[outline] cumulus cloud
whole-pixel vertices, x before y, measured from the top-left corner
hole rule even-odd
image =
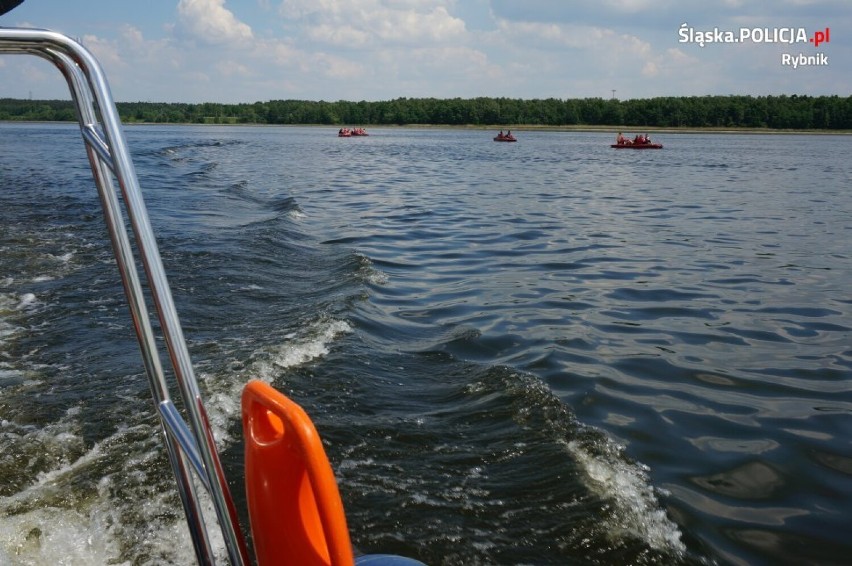
[[[446,8],[442,6],[437,6],[428,11],[424,10],[418,11],[414,9],[388,11],[384,16],[375,18],[370,22],[377,36],[384,40],[403,41],[420,41],[425,40],[440,41],[459,36],[465,31],[465,25],[463,21],[450,15]]]
[[[246,24],[238,20],[231,11],[225,8],[225,0],[180,0],[177,7],[179,17],[181,22],[191,35],[203,41],[214,43],[241,43],[253,39],[252,29]]]
[[[667,4],[676,4],[672,2],[663,2],[660,0],[604,0],[604,4],[614,11],[619,12],[635,13],[650,9],[658,9]]]
[[[348,26],[323,24],[311,27],[306,32],[307,36],[312,40],[321,43],[342,46],[346,46],[354,48],[363,47],[370,43],[371,39],[369,34],[361,30]]]
[[[105,68],[114,68],[126,66],[120,54],[119,48],[116,42],[93,35],[85,35],[83,38],[83,43],[94,55]]]
[[[315,65],[323,70],[323,74],[334,79],[356,79],[364,74],[365,70],[361,64],[342,58],[327,54],[319,54],[311,58]]]
[[[237,61],[229,60],[223,60],[216,63],[216,68],[220,75],[227,78],[236,77],[247,77],[252,75],[252,72],[249,67]]]
[[[279,8],[280,15],[286,19],[298,23],[307,37],[315,41],[332,45],[363,46],[373,43],[400,43],[411,44],[434,43],[461,38],[466,31],[464,20],[452,15],[444,0],[362,0],[355,2],[348,0],[286,0]]]
[[[812,30],[829,26],[841,31],[850,18],[846,0],[779,0],[771,4],[732,0],[600,0],[593,3],[569,3],[544,0],[202,0],[169,0],[151,5],[149,20],[134,19],[132,26],[119,19],[74,31],[103,63],[119,100],[144,99],[172,101],[240,101],[291,97],[311,99],[386,99],[398,96],[504,96],[528,98],[610,96],[613,88],[632,97],[694,93],[760,93],[796,90],[814,94],[848,92],[850,51],[838,32],[823,48],[830,51],[832,66],[813,70],[805,83],[779,63],[779,51],[788,45],[716,45],[703,48],[678,42],[678,27],[683,22],[703,28],[799,26]],[[43,68],[25,58],[0,59],[0,83],[14,96],[25,96],[35,87],[34,96],[47,98],[65,95],[65,85],[45,62]],[[63,4],[46,26],[61,30],[70,9]],[[58,94],[47,90],[50,79],[63,90]],[[19,86],[20,76],[28,77],[31,86]]]

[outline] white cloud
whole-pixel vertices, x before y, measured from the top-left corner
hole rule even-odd
[[[377,36],[382,40],[401,41],[421,41],[425,40],[442,41],[459,37],[465,30],[465,25],[462,20],[452,17],[444,6],[438,6],[428,12],[411,10],[401,11],[387,11],[383,17],[374,18],[367,23],[372,25]]]
[[[325,24],[321,24],[308,29],[307,34],[310,39],[319,43],[323,43],[338,46],[346,46],[356,48],[363,47],[370,43],[371,38],[369,34],[361,30],[348,26],[342,26]]]
[[[285,19],[297,23],[309,39],[336,46],[361,47],[369,44],[390,43],[419,44],[458,40],[466,32],[464,20],[451,15],[446,2],[438,0],[363,0],[356,2],[345,0],[289,0],[281,4],[279,12]]]
[[[115,41],[109,40],[93,35],[85,35],[83,38],[83,43],[95,56],[103,67],[110,68],[125,67],[126,63],[121,57],[117,43]]]
[[[240,62],[231,60],[223,60],[216,63],[216,68],[221,76],[228,78],[239,77],[247,77],[252,75],[251,69]]]
[[[167,7],[152,4],[150,20],[111,20],[109,24],[75,25],[74,30],[103,63],[117,100],[210,101],[228,102],[285,98],[386,100],[397,97],[449,97],[502,96],[526,98],[608,96],[615,87],[620,97],[777,92],[848,93],[850,51],[838,31],[833,43],[819,47],[831,56],[831,66],[796,73],[781,66],[779,50],[793,51],[789,45],[709,46],[705,49],[678,43],[677,29],[681,22],[726,29],[739,27],[747,17],[751,28],[778,25],[841,29],[848,18],[843,0],[779,0],[771,9],[741,0],[723,0],[717,4],[688,0],[599,0],[594,4],[570,4],[547,0],[245,0],[170,0]],[[48,64],[38,67],[23,58],[0,61],[0,95],[26,96],[30,89],[36,97],[66,96],[65,84]],[[68,20],[65,4],[52,21],[41,25],[61,30]],[[48,84],[61,87],[60,94],[48,93]],[[26,79],[31,85],[20,85],[17,77]]]
[[[214,43],[242,43],[250,40],[254,37],[251,28],[246,24],[238,20],[231,11],[225,8],[225,0],[180,0],[177,7],[180,21],[193,36],[205,42]]]
[[[505,40],[508,36],[513,45],[532,46],[547,50],[561,50],[567,47],[592,52],[599,52],[624,46],[634,49],[638,48],[645,49],[650,46],[633,35],[619,35],[613,30],[595,26],[553,23],[521,22],[513,22],[501,19],[498,23],[498,30],[493,34],[496,41]]]
[[[142,32],[138,29],[130,25],[122,26],[121,34],[124,40],[134,45],[142,45],[144,42],[144,38]]]
[[[615,12],[620,12],[635,13],[644,11],[650,9],[659,9],[663,7],[667,4],[671,4],[671,2],[666,2],[662,0],[604,0],[604,4]]]
[[[252,57],[260,59],[271,54],[270,60],[279,65],[285,65],[295,63],[304,58],[305,54],[287,41],[276,41],[274,42],[263,42],[256,45],[256,50],[252,53]]]
[[[365,74],[365,68],[360,64],[337,56],[326,54],[319,54],[312,58],[312,61],[316,63],[316,68],[320,68],[324,76],[334,79],[357,79]]]

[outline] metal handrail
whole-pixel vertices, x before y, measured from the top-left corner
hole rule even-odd
[[[78,42],[64,35],[47,30],[0,27],[0,54],[30,54],[46,59],[55,65],[66,79],[74,102],[81,131],[101,202],[107,227],[142,355],[143,362],[160,419],[170,463],[174,473],[198,561],[202,564],[214,564],[215,559],[192,472],[196,473],[202,485],[210,494],[231,563],[237,565],[249,564],[248,549],[237,519],[236,509],[225,478],[159,252],[115,105],[104,72],[92,54]],[[181,416],[170,397],[168,383],[164,374],[148,309],[113,178],[118,183],[158,320],[189,423]]]

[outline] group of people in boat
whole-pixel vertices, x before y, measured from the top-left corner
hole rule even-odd
[[[647,134],[637,134],[632,140],[624,136],[622,132],[619,132],[617,136],[616,143],[619,145],[647,145],[652,144],[650,136]]]
[[[368,135],[365,129],[360,127],[358,128],[341,128],[338,133],[339,137],[360,136],[366,136]]]
[[[502,130],[501,130],[495,138],[495,140],[500,141],[515,141],[515,137],[512,134],[510,130],[509,129],[505,135]]]

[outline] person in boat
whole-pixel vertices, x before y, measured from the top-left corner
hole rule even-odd
[[[631,144],[631,142],[628,138],[624,137],[623,133],[619,132],[617,136],[617,140],[616,141],[618,145],[627,145]]]
[[[644,143],[647,144],[652,144],[650,136],[647,134],[645,134],[644,139]]]
[[[508,129],[506,136],[504,136],[508,139],[511,139],[512,137],[511,131],[509,130]]]

